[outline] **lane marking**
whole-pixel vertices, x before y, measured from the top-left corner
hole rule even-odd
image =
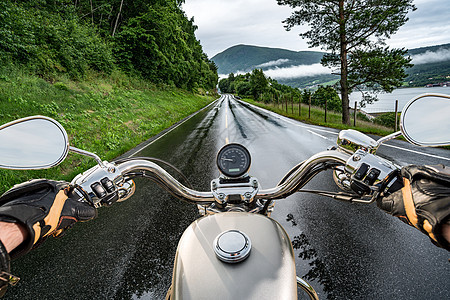
[[[318,136],[326,140],[329,140],[329,138],[317,133],[313,131],[308,129],[307,131],[314,135]]]
[[[249,103],[245,103],[247,104],[262,111],[290,124],[296,126],[308,129],[309,133],[314,133],[311,131],[319,131],[337,135],[340,133],[324,129],[314,128],[306,125],[300,124],[299,125],[299,120],[295,122],[288,118],[265,109],[251,104]],[[385,144],[381,144],[381,146],[385,146],[408,152],[439,159],[450,161],[450,158],[440,156],[436,155],[409,149],[384,143]],[[320,135],[316,133],[316,135],[323,137],[325,137]]]
[[[229,144],[229,138],[228,121],[228,116],[229,104],[228,106],[229,102],[228,101],[230,100],[228,94],[226,98],[228,100],[227,103],[225,114],[225,125],[226,133],[225,144]]]
[[[450,158],[448,158],[436,155],[426,153],[400,147],[389,144],[383,144],[380,146],[385,146],[401,150],[411,152],[416,154],[420,154],[426,156],[450,161]]]

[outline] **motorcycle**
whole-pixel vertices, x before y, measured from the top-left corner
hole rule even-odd
[[[450,125],[450,96],[437,94],[423,94],[411,100],[402,111],[400,131],[376,140],[356,130],[343,130],[339,133],[336,146],[314,155],[292,168],[274,188],[262,189],[258,179],[250,175],[251,156],[248,150],[240,144],[227,144],[217,153],[216,162],[221,175],[211,181],[211,190],[206,192],[197,191],[182,184],[150,158],[142,157],[121,158],[111,162],[104,161],[95,154],[71,146],[66,131],[56,120],[43,116],[26,117],[0,126],[0,168],[22,170],[50,168],[59,164],[72,152],[91,157],[96,160],[97,165],[75,177],[71,183],[75,187],[73,196],[98,208],[111,205],[130,198],[136,190],[134,178],[141,177],[150,179],[162,186],[175,197],[196,205],[202,217],[193,222],[185,231],[179,241],[173,269],[172,284],[167,293],[166,299],[199,299],[220,297],[226,299],[296,299],[298,286],[303,289],[311,299],[318,299],[317,294],[309,283],[297,276],[291,240],[281,225],[269,217],[274,208],[274,201],[285,198],[296,192],[305,192],[330,197],[337,200],[368,204],[388,195],[402,184],[397,172],[400,166],[375,154],[381,144],[401,135],[411,143],[421,146],[441,146],[450,145],[449,129]],[[333,169],[333,177],[341,192],[306,190],[302,188],[320,172]]]

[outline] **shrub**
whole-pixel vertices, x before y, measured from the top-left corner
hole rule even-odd
[[[28,65],[31,69],[45,77],[57,73],[65,73],[74,78],[83,77],[89,69],[110,74],[114,64],[112,52],[110,48],[103,39],[99,37],[93,29],[88,25],[81,23],[76,16],[69,11],[62,15],[48,12],[44,10],[31,9],[21,4],[11,2],[0,2],[0,49],[0,53],[17,64]]]
[[[374,123],[376,123],[386,127],[394,128],[395,126],[395,112],[387,112],[389,113],[385,113],[378,116],[374,119]],[[399,123],[400,118],[399,117],[397,122]],[[398,123],[397,125],[399,125]]]

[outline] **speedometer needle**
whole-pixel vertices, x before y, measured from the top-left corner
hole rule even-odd
[[[222,160],[229,161],[233,162],[233,159],[223,158],[221,158]]]

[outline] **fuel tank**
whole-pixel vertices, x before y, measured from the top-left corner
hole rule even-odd
[[[295,264],[292,246],[289,237],[279,223],[272,219],[262,215],[242,212],[226,212],[203,217],[192,223],[184,232],[179,242],[175,260],[170,299],[297,299],[297,290]],[[248,257],[241,258],[239,262],[230,263],[222,261],[215,252],[218,238],[223,240],[222,235],[231,230],[234,235],[237,231],[250,240],[251,248]]]

